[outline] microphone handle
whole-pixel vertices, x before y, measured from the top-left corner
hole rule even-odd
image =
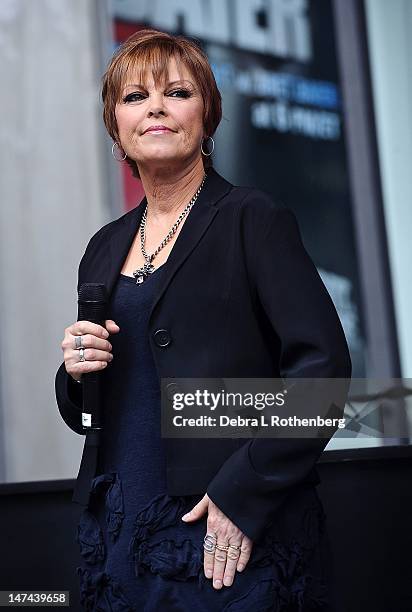
[[[101,370],[82,374],[83,399],[82,408],[82,425],[84,429],[88,431],[92,430],[97,432],[103,428],[102,399],[102,375]],[[100,283],[83,283],[80,287],[79,291],[78,306],[78,320],[85,320],[99,325],[105,327],[106,314],[108,298],[105,285]]]
[[[103,425],[101,405],[102,400],[100,371],[98,372],[89,372],[82,375],[83,397],[82,426],[88,430],[99,430],[103,429]]]

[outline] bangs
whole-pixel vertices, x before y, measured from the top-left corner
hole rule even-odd
[[[121,63],[115,67],[112,77],[113,88],[115,92],[116,103],[120,102],[125,87],[129,84],[139,84],[146,88],[148,77],[152,76],[156,87],[164,86],[169,80],[169,62],[172,57],[176,58],[176,63],[180,78],[184,78],[179,69],[180,64],[179,60],[183,60],[190,72],[192,72],[192,70],[183,59],[180,50],[173,45],[164,40],[160,45],[156,40],[156,43],[143,45],[138,50],[134,49],[124,55]]]

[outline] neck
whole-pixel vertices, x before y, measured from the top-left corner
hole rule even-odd
[[[139,172],[147,202],[147,218],[156,223],[163,223],[170,218],[176,218],[185,207],[193,196],[200,184],[205,173],[202,159],[200,157],[192,166],[183,168],[179,171],[173,170],[170,167],[151,170],[146,168],[139,168]]]

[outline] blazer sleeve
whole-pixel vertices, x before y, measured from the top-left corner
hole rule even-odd
[[[85,434],[82,425],[82,417],[81,419],[83,397],[82,386],[74,381],[70,375],[66,372],[64,360],[58,370],[55,377],[55,391],[57,403],[60,414],[67,426],[75,432],[81,435]]]
[[[85,435],[82,424],[83,386],[77,382],[66,372],[64,360],[57,371],[55,378],[55,392],[57,404],[60,414],[66,425],[76,433],[81,435]],[[95,244],[97,236],[101,233],[100,229],[90,240],[81,259],[78,270],[77,289],[77,295],[83,276],[83,272],[86,260],[90,252],[91,246]],[[77,320],[79,320],[79,316],[77,312]]]
[[[344,333],[332,301],[317,271],[302,242],[296,219],[292,211],[282,205],[272,202],[266,194],[260,191],[258,197],[264,205],[257,208],[260,212],[249,219],[247,225],[254,234],[244,238],[249,246],[247,250],[254,290],[281,344],[280,373],[282,378],[341,378],[339,397],[331,397],[331,406],[339,408],[342,416],[351,377],[351,361]],[[255,438],[246,442],[226,460],[207,488],[207,495],[251,540],[259,540],[277,510],[294,487],[303,481],[312,469],[330,438]]]

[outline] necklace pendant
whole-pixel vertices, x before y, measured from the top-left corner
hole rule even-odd
[[[138,269],[133,272],[133,276],[135,277],[136,283],[137,284],[141,284],[146,279],[144,278],[148,275],[145,272],[144,268],[143,267]]]
[[[136,274],[135,276],[136,280],[136,284],[141,284],[144,280],[144,275],[142,274]]]
[[[144,267],[139,268],[133,272],[133,276],[134,276],[136,280],[136,284],[140,284],[144,282],[144,281],[148,276],[149,274],[153,273],[155,269],[153,265],[151,263],[147,262],[142,266]]]
[[[155,270],[154,266],[150,263],[146,263],[144,266],[146,273],[146,275],[153,273]]]

